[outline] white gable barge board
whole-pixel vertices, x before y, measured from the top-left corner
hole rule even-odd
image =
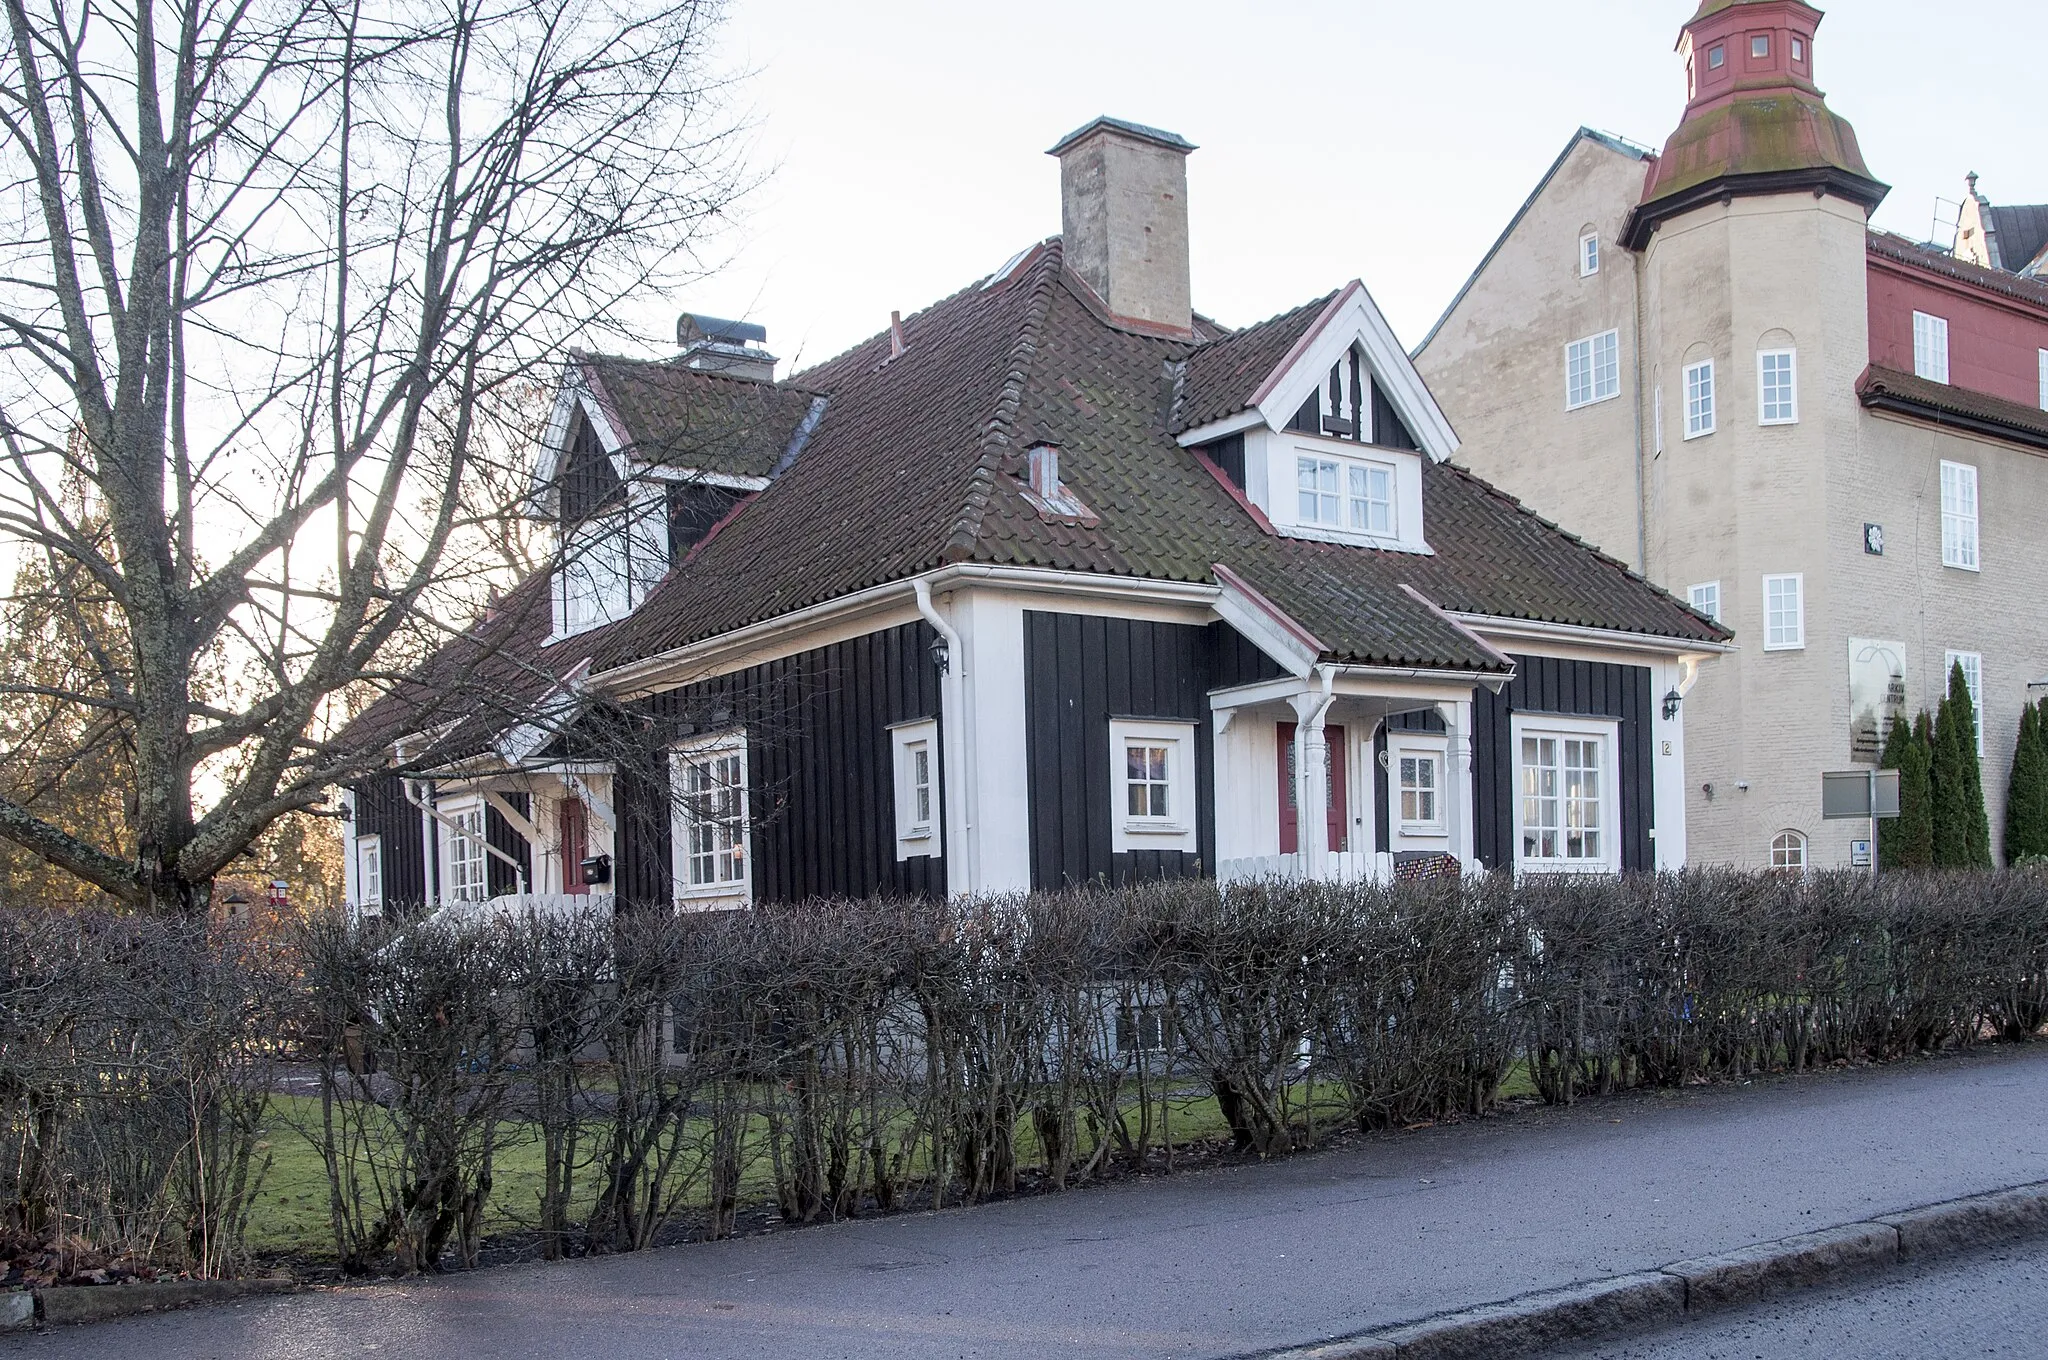
[[[1354,344],[1360,345],[1384,395],[1424,450],[1436,462],[1446,461],[1459,449],[1459,439],[1361,281],[1353,280],[1336,296],[1255,393],[1251,402],[1271,429],[1281,430]]]
[[[590,422],[602,448],[611,459],[615,472],[623,482],[630,482],[633,473],[625,451],[631,438],[594,385],[593,376],[581,359],[573,357],[564,363],[564,373],[537,453],[528,495],[529,513],[540,519],[552,515],[551,499],[568,445],[569,432],[574,414],[580,409]]]

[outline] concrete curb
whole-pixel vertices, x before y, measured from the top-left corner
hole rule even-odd
[[[95,1322],[199,1304],[222,1302],[251,1296],[292,1292],[300,1288],[296,1281],[280,1277],[237,1280],[185,1280],[144,1284],[62,1287],[33,1290],[11,1290],[0,1294],[0,1332],[44,1325]]]
[[[1582,1283],[1306,1346],[1259,1353],[1260,1360],[1478,1360],[1537,1353],[1570,1343],[1667,1326],[1721,1308],[1757,1302],[1788,1290],[1855,1279],[1907,1261],[1919,1261],[2048,1233],[2048,1181],[1918,1208],[1706,1257],[1673,1263],[1652,1271]]]

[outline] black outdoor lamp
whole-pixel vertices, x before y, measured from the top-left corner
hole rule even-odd
[[[1674,688],[1664,696],[1662,703],[1662,717],[1668,721],[1674,719],[1678,714],[1682,701],[1682,695]]]
[[[949,644],[943,633],[934,636],[929,649],[934,664],[939,673],[944,674],[949,671]]]

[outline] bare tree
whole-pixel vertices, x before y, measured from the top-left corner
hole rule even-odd
[[[491,518],[469,488],[472,459],[510,439],[492,432],[499,393],[514,392],[572,335],[620,333],[627,300],[673,287],[703,268],[706,237],[746,185],[726,87],[711,63],[718,0],[184,0],[4,0],[8,28],[0,69],[0,241],[0,530],[86,577],[118,610],[123,637],[77,682],[48,696],[113,729],[131,752],[136,790],[121,845],[58,824],[0,795],[0,835],[129,905],[168,912],[203,907],[212,878],[281,814],[312,806],[362,759],[318,740],[334,696],[377,668],[393,636],[439,614],[468,523]],[[58,491],[68,473],[84,479],[107,510],[104,534],[75,522]]]

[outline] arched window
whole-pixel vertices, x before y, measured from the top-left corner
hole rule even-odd
[[[1804,873],[1807,867],[1807,837],[1798,831],[1789,830],[1779,833],[1771,843],[1771,866],[1774,871]]]

